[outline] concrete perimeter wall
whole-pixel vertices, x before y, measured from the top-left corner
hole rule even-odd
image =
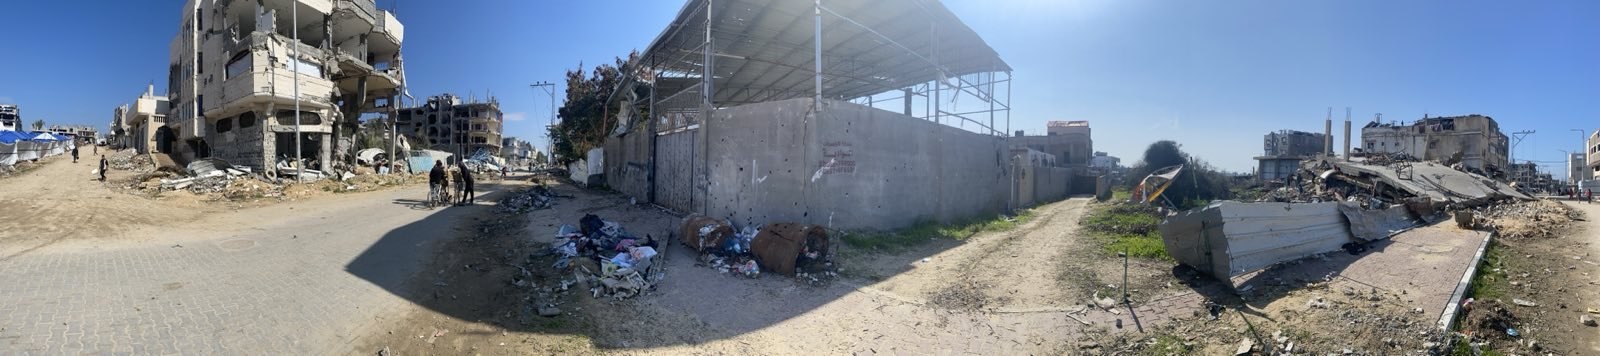
[[[741,224],[791,221],[824,225],[840,229],[894,229],[925,220],[951,222],[1004,212],[1010,198],[1010,176],[1005,143],[1000,139],[847,102],[824,101],[821,115],[812,114],[810,98],[745,105],[717,110],[706,127],[707,155],[706,211],[710,216],[729,219]]]
[[[1032,204],[1063,199],[1070,188],[1071,170],[1057,167],[1032,167],[1026,182],[1014,179],[1005,140],[848,102],[824,100],[820,116],[812,111],[812,99],[794,99],[718,109],[701,128],[659,136],[653,148],[644,129],[624,135],[606,140],[606,179],[614,189],[645,201],[653,190],[657,204],[689,213],[701,213],[741,225],[787,222],[818,224],[837,229],[897,229],[922,221],[955,222],[1002,213],[1016,201],[1016,185],[1027,183]],[[651,154],[656,155],[655,177],[649,176]]]

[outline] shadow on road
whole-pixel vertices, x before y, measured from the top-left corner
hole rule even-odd
[[[525,268],[533,271],[532,286],[546,289],[572,277],[552,270],[553,257],[531,257],[549,244],[560,224],[576,224],[584,214],[593,214],[618,223],[637,236],[669,237],[678,227],[682,218],[650,205],[633,205],[626,196],[559,185],[553,187],[557,194],[575,198],[560,198],[553,209],[535,210],[526,214],[510,214],[488,204],[506,195],[507,191],[527,186],[510,180],[482,185],[494,192],[480,196],[478,206],[442,208],[423,219],[392,230],[346,266],[346,271],[423,307],[458,320],[489,323],[506,330],[556,335],[585,335],[599,348],[627,349],[696,344],[751,333],[813,311],[857,290],[853,286],[871,281],[837,282],[814,286],[786,276],[765,273],[758,279],[738,277],[709,268],[697,261],[697,254],[673,240],[663,243],[667,277],[653,291],[625,302],[592,298],[584,285],[575,285],[567,294],[550,294],[534,288],[512,286]],[[876,256],[873,265],[883,266],[873,273],[883,279],[909,271],[913,262],[961,245],[960,242],[932,243],[903,253]],[[581,308],[583,312],[551,318],[539,317],[530,300],[565,303],[560,308],[570,312]],[[514,225],[506,236],[492,236],[496,226]],[[421,200],[395,199],[394,204],[415,206]],[[426,267],[413,261],[431,261]]]

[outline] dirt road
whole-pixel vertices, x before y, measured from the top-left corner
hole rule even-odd
[[[59,156],[42,160],[43,166],[0,182],[0,220],[0,261],[55,243],[67,240],[120,241],[154,235],[143,229],[155,226],[189,223],[198,218],[203,205],[193,199],[185,199],[179,195],[162,199],[142,199],[115,192],[90,173],[98,166],[98,159],[83,159],[74,164],[69,157]],[[107,180],[115,181],[127,177],[128,173],[114,170]]]
[[[0,244],[7,252],[0,264],[0,353],[76,354],[80,353],[183,354],[332,354],[349,352],[351,341],[377,323],[378,317],[412,303],[405,284],[430,259],[436,241],[455,236],[454,221],[490,206],[428,210],[415,206],[427,194],[421,185],[376,192],[329,195],[290,203],[234,210],[226,205],[171,199],[153,199],[111,191],[88,178],[88,165],[59,160],[24,175],[0,181],[0,204],[19,204],[26,209],[0,209]],[[493,200],[495,184],[481,184],[480,193]]]

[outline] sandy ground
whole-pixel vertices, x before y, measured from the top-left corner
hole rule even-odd
[[[1600,328],[1581,325],[1579,318],[1589,310],[1600,310],[1600,262],[1600,213],[1600,204],[1568,203],[1567,205],[1583,212],[1587,218],[1577,223],[1571,230],[1554,237],[1540,237],[1496,240],[1505,252],[1502,264],[1495,267],[1502,269],[1504,278],[1493,281],[1508,289],[1503,303],[1520,319],[1525,336],[1519,340],[1502,339],[1495,343],[1493,349],[1517,352],[1528,352],[1527,340],[1537,340],[1540,344],[1542,351],[1573,355],[1587,355],[1600,354]],[[1523,299],[1535,302],[1540,306],[1530,307],[1512,305],[1511,299]],[[1591,318],[1600,319],[1600,313],[1587,313]]]
[[[99,162],[90,159],[86,158],[74,164],[69,157],[59,156],[41,160],[42,166],[17,175],[0,179],[0,206],[8,207],[0,210],[0,261],[48,246],[93,247],[98,244],[135,243],[158,241],[182,241],[202,232],[218,232],[257,225],[262,221],[275,220],[294,213],[294,207],[260,210],[276,203],[291,202],[311,210],[329,201],[365,198],[359,194],[336,194],[321,189],[315,184],[287,187],[285,197],[244,201],[218,200],[216,196],[199,195],[184,191],[170,191],[153,194],[125,188],[136,176],[133,172],[112,169],[103,183],[91,174]],[[412,179],[407,185],[426,180]],[[380,189],[392,189],[400,186],[390,185]]]
[[[71,238],[104,241],[135,239],[145,236],[137,231],[152,226],[184,223],[196,220],[205,206],[195,198],[175,195],[159,199],[139,198],[116,192],[111,187],[113,183],[104,183],[91,174],[98,164],[86,159],[74,164],[69,157],[59,156],[42,160],[43,166],[19,175],[0,180],[0,206],[8,207],[0,210],[0,260]],[[113,171],[108,176],[108,182],[126,179],[132,174],[122,171]]]

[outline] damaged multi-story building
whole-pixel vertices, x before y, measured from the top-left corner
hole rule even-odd
[[[158,152],[169,153],[178,162],[207,157],[220,158],[236,165],[262,168],[275,166],[277,161],[302,155],[311,167],[344,160],[360,116],[367,113],[390,114],[404,83],[401,55],[404,28],[391,12],[378,9],[374,0],[190,0],[185,4],[182,25],[170,45],[169,90],[170,108],[165,126],[157,129],[155,143]]]
[[[108,144],[118,148],[130,148],[141,154],[150,153],[154,146],[157,129],[165,126],[166,116],[170,106],[168,97],[164,95],[156,95],[152,84],[130,105],[125,104],[115,108],[110,126],[111,135]]]
[[[1367,154],[1401,154],[1422,160],[1461,164],[1468,169],[1479,170],[1497,176],[1508,168],[1509,139],[1490,116],[1474,115],[1426,118],[1410,123],[1385,123],[1374,121],[1361,128],[1362,147]]]
[[[14,104],[0,104],[0,131],[15,131],[19,129],[21,119],[19,106]]]
[[[1263,181],[1276,181],[1281,180],[1295,173],[1304,159],[1321,155],[1332,155],[1332,150],[1325,146],[1328,136],[1325,134],[1291,130],[1281,130],[1264,135],[1263,155],[1254,158],[1258,163],[1256,178]]]
[[[501,156],[506,163],[515,167],[527,167],[532,165],[536,150],[529,142],[513,137],[503,137],[502,142]]]
[[[482,151],[491,156],[499,156],[502,146],[503,114],[500,109],[498,101],[491,97],[482,102],[474,100],[467,102],[452,94],[443,94],[429,97],[425,103],[418,107],[402,109],[397,117],[397,131],[410,137],[411,142],[420,142],[420,146],[430,147],[435,150],[465,155],[472,155]]]

